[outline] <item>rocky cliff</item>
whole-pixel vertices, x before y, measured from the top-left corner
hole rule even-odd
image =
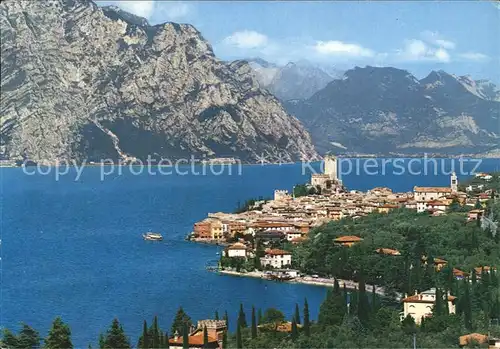
[[[270,160],[297,160],[302,157],[313,158],[316,154],[309,136],[298,120],[288,115],[274,96],[259,88],[251,73],[251,68],[245,62],[223,63],[215,57],[211,47],[193,26],[173,23],[150,26],[146,20],[111,7],[100,8],[90,0],[7,0],[0,3],[1,47],[1,153],[4,158],[54,161],[60,159],[84,160],[145,158],[149,155],[173,159],[190,156],[212,156],[238,157],[246,161],[253,161],[263,154]]]
[[[308,99],[300,101],[291,101],[286,104],[288,111],[296,115],[308,128],[319,152],[349,152],[371,154],[384,154],[397,153],[401,154],[430,153],[453,154],[495,153],[500,147],[500,103],[498,99],[499,93],[494,85],[486,81],[475,81],[467,77],[458,77],[442,71],[434,71],[420,81],[407,71],[389,67],[367,67],[348,70],[342,79],[336,79]]]

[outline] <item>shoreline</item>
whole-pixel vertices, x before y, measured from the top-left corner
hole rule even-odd
[[[289,280],[278,281],[281,282],[295,284],[302,284],[315,286],[322,287],[333,287],[335,279],[315,278],[310,277],[312,276],[306,276],[302,277],[299,277]],[[254,271],[245,273],[228,270],[218,270],[217,273],[224,275],[239,277],[245,277],[258,278],[267,281],[273,281],[264,277],[265,273],[260,271]],[[345,287],[346,289],[353,290],[357,289],[359,287],[359,283],[351,280],[337,279],[341,288]],[[378,296],[384,297],[386,296],[385,291],[382,287],[376,287],[375,292]],[[370,294],[373,290],[373,285],[366,284],[366,292]],[[403,297],[398,293],[396,299],[399,300]]]

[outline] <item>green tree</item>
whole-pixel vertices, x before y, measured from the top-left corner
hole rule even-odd
[[[182,327],[183,327],[182,331],[183,337],[183,349],[189,349],[189,337],[188,328],[188,324],[187,322],[183,322]]]
[[[18,342],[18,348],[29,349],[36,349],[40,347],[40,340],[41,340],[38,332],[26,324],[22,322],[22,327],[17,338]]]
[[[344,318],[346,312],[346,308],[345,299],[340,289],[337,279],[335,279],[334,288],[327,291],[327,295],[325,299],[321,305],[318,317],[318,324],[323,327],[333,326],[341,324]]]
[[[370,312],[371,311],[368,299],[366,292],[365,282],[364,279],[364,275],[360,276],[359,286],[358,301],[357,314],[360,321],[363,325],[364,326],[369,326]]]
[[[18,338],[17,337],[14,333],[9,330],[5,328],[4,330],[3,328],[2,339],[2,343],[8,348],[19,348]]]
[[[45,342],[44,348],[49,349],[72,349],[73,345],[71,339],[71,331],[68,325],[64,323],[60,317],[57,317],[53,322],[51,328],[47,337],[44,342]]]
[[[174,318],[171,328],[170,332],[171,334],[175,334],[176,332],[179,334],[183,333],[184,325],[185,324],[188,329],[191,327],[192,323],[191,319],[187,313],[185,313],[182,307],[180,307],[177,312]]]
[[[291,337],[294,342],[298,337],[298,331],[297,324],[295,318],[292,320],[291,327]]]
[[[219,314],[217,310],[215,312],[215,317],[214,315],[215,319],[215,320],[219,320]]]
[[[138,346],[141,349],[146,349],[150,348],[150,341],[148,333],[148,329],[146,320],[144,320],[143,323],[143,329],[142,334],[139,339]]]
[[[242,303],[240,303],[240,306],[238,318],[238,323],[241,327],[246,328],[247,326],[246,316],[244,311]]]
[[[259,308],[257,317],[258,321],[258,325],[261,325],[262,323],[263,314],[262,316],[262,310]]]
[[[107,331],[105,335],[100,342],[100,349],[126,349],[131,348],[130,343],[123,329],[118,320],[119,319],[114,318],[111,325]]]
[[[295,312],[294,316],[296,323],[297,324],[301,324],[301,321],[299,307],[297,302],[295,305]]]
[[[473,330],[472,313],[472,306],[471,302],[469,286],[469,282],[467,280],[463,283],[464,287],[463,300],[459,300],[461,305],[462,310],[464,315],[464,325],[467,330],[471,331]]]
[[[226,323],[226,327],[229,332],[229,325],[230,327],[229,320],[227,311],[226,309],[223,319]]]
[[[436,300],[433,307],[432,311],[434,316],[440,316],[445,314],[445,309],[443,295],[440,288],[436,288]]]
[[[285,316],[280,310],[273,308],[269,308],[264,312],[263,319],[263,323],[266,324],[273,324],[275,331],[278,326],[279,325],[285,321]]]
[[[228,330],[224,331],[222,341],[222,349],[226,349],[228,348],[227,335],[227,331]]]
[[[310,335],[310,328],[309,309],[307,299],[308,298],[305,298],[304,305],[303,318],[304,322],[303,326],[304,334],[309,337]]]
[[[157,349],[159,348],[160,336],[160,332],[158,324],[158,319],[156,315],[153,320],[151,331],[150,330],[151,334],[152,347],[153,349]]]
[[[209,343],[208,334],[206,326],[204,326],[203,331],[203,348],[209,348]]]
[[[252,306],[251,324],[251,338],[254,339],[257,337],[257,324],[256,319],[255,308],[256,307]]]
[[[236,337],[236,345],[237,349],[242,349],[243,347],[242,338],[241,327],[240,323],[237,324]]]

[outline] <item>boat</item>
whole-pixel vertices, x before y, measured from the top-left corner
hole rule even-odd
[[[163,238],[161,234],[159,233],[148,232],[144,234],[143,235],[144,240],[155,241],[159,241],[163,240]]]

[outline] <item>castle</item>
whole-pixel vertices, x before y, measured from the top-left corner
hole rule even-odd
[[[310,184],[314,187],[319,187],[323,190],[325,189],[330,190],[334,190],[339,191],[342,187],[342,181],[338,179],[337,170],[338,165],[336,157],[331,155],[326,155],[324,159],[323,168],[323,173],[319,174],[312,174]]]

